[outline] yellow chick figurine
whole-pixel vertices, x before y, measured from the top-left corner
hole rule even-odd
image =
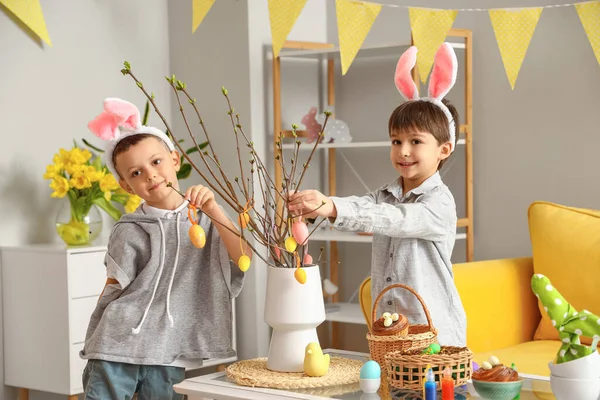
[[[320,346],[317,342],[311,342],[305,347],[304,370],[305,374],[312,377],[318,377],[326,375],[328,371],[330,362],[330,354],[323,354],[322,350]]]

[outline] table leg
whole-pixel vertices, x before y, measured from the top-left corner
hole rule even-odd
[[[18,400],[29,400],[29,390],[25,388],[19,388],[18,391]]]

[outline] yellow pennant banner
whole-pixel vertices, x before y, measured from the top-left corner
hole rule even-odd
[[[278,57],[280,51],[282,47],[304,7],[306,0],[268,0],[269,15],[272,37],[272,42],[274,57]]]
[[[595,1],[591,2],[574,4],[580,19],[591,45],[597,60],[600,64],[600,1]]]
[[[12,13],[36,35],[50,46],[52,45],[46,26],[39,0],[0,0],[0,4],[4,6]]]
[[[213,5],[216,0],[193,0],[192,6],[193,10],[192,15],[193,22],[192,27],[192,33],[196,33],[195,32]]]
[[[380,4],[366,3],[361,3],[350,0],[336,0],[336,11],[340,51],[342,75],[345,75],[361,47],[382,7]]]
[[[452,26],[458,12],[454,10],[435,10],[419,8],[409,8],[409,16],[414,45],[418,48],[417,59],[417,67],[422,83],[426,82],[434,61],[435,53],[444,42],[448,33]]]
[[[489,14],[504,65],[507,76],[513,90],[530,42],[539,19],[542,12],[543,8],[529,8],[531,9],[507,10],[489,10]]]

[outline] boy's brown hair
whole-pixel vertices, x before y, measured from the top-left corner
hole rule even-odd
[[[404,102],[393,111],[389,119],[388,126],[388,132],[390,136],[394,132],[426,132],[431,133],[440,145],[450,141],[449,123],[448,119],[440,107],[428,101],[420,100]],[[454,147],[458,143],[460,123],[458,111],[448,100],[444,99],[442,101],[449,110],[454,121],[455,129],[455,140]],[[448,158],[439,162],[438,169],[439,170]]]
[[[134,146],[143,140],[150,138],[160,141],[167,149],[170,153],[170,150],[167,144],[157,136],[150,134],[136,134],[126,137],[118,142],[112,154],[112,162],[118,172],[116,160],[117,156],[121,154],[126,152],[130,147]]]

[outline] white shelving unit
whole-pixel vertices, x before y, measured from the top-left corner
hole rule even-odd
[[[282,129],[281,95],[281,60],[314,60],[319,62],[325,72],[326,98],[324,109],[331,106],[335,110],[335,89],[334,84],[335,66],[340,60],[340,49],[331,44],[287,41],[276,59],[269,50],[266,56],[272,60],[273,76],[274,158],[282,151],[293,151],[296,146],[294,140],[301,140],[299,152],[311,151],[315,144],[306,142],[306,131],[296,130],[296,139],[291,131]],[[464,55],[465,85],[465,107],[463,112],[464,122],[459,128],[460,137],[457,145],[463,146],[465,156],[466,216],[457,220],[457,229],[464,229],[465,232],[457,232],[456,240],[466,240],[466,261],[472,261],[473,255],[472,130],[472,36],[470,31],[462,29],[451,29],[446,40],[456,49],[461,49]],[[335,197],[337,191],[336,172],[336,160],[337,152],[347,149],[383,149],[390,146],[390,141],[355,141],[347,143],[320,143],[317,148],[326,161],[322,171],[328,179],[328,187],[322,189],[327,193]],[[372,243],[373,237],[363,233],[341,232],[328,227],[315,230],[310,240],[327,242],[329,250],[329,278],[334,284],[339,285],[338,256],[338,243]],[[339,295],[335,293],[330,300],[334,303],[326,312],[326,320],[333,322],[331,332],[333,340],[332,345],[337,348],[337,339],[338,323],[361,324],[365,323],[359,303],[339,302]],[[396,56],[410,46],[412,42],[396,42],[372,46],[363,46],[357,54],[355,62],[359,59]],[[280,188],[282,180],[282,170],[275,164],[275,185]],[[277,143],[282,133],[284,140],[280,151]],[[419,83],[418,75],[413,70],[413,79]]]
[[[318,228],[310,237],[311,241],[340,242],[372,243],[373,239],[372,235],[361,233],[339,231],[332,228]],[[457,233],[456,240],[466,239],[466,234],[462,233]]]
[[[362,142],[358,142],[340,143],[323,143],[318,145],[317,150],[322,149],[335,149],[358,148],[367,148],[390,147],[390,141],[384,141]],[[300,144],[299,151],[309,151],[313,149],[314,143],[308,143],[304,141]],[[293,143],[287,143],[282,145],[282,149],[293,150],[297,146]],[[457,143],[459,145],[464,145],[466,142],[464,138],[460,138]]]

